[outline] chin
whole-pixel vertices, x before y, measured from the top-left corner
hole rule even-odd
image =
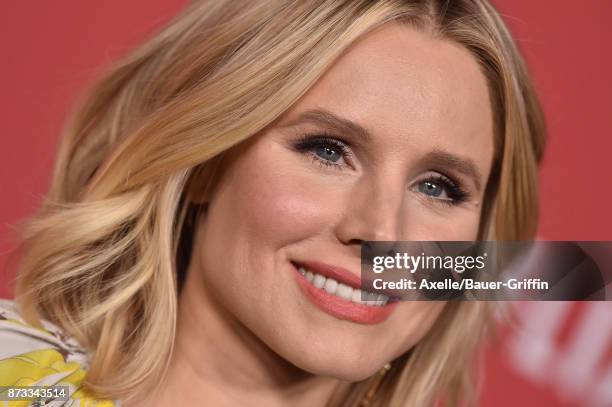
[[[304,366],[299,366],[301,369],[318,376],[332,377],[340,380],[352,382],[364,380],[375,374],[383,366],[385,362],[379,361],[372,361],[366,360],[358,355],[354,355],[350,360],[345,360],[339,361],[335,358],[326,362],[318,361],[313,361]]]
[[[296,348],[289,349],[289,354],[280,355],[297,367],[309,373],[320,376],[333,377],[341,380],[354,382],[366,379],[374,374],[386,363],[393,358],[393,355],[384,355],[379,353],[380,349],[374,350],[377,344],[372,344],[366,348],[360,347],[355,348],[349,345],[343,346],[335,346],[321,342],[316,346],[302,347],[301,349],[307,351],[295,352]]]

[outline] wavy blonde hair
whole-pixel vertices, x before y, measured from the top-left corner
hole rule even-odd
[[[173,349],[179,288],[184,275],[186,215],[194,193],[215,183],[215,170],[228,150],[263,130],[292,106],[354,41],[387,21],[400,21],[465,46],[479,63],[488,81],[495,125],[495,158],[481,218],[480,238],[503,240],[527,239],[533,237],[537,219],[537,168],[544,146],[544,119],[523,61],[505,25],[493,7],[484,0],[355,0],[327,1],[275,0],[242,2],[219,0],[193,3],[159,33],[113,67],[84,100],[64,133],[45,205],[25,226],[22,244],[23,255],[17,277],[16,298],[25,319],[36,325],[42,317],[60,326],[92,352],[91,365],[84,382],[87,389],[110,398],[133,398],[154,388],[163,378]],[[450,302],[424,340],[394,362],[371,401],[370,406],[431,405],[440,395],[452,405],[471,400],[470,362],[490,319],[490,307],[484,302]],[[333,403],[348,406],[358,404],[374,378],[352,384],[351,390]]]

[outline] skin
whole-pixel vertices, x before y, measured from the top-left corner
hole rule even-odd
[[[289,260],[319,260],[360,273],[360,242],[364,240],[476,240],[483,197],[493,158],[493,123],[486,81],[475,59],[460,45],[396,23],[388,23],[355,43],[298,102],[276,122],[230,155],[216,189],[207,197],[208,211],[199,218],[187,280],[179,301],[179,321],[176,345],[168,375],[155,400],[144,405],[236,405],[297,406],[324,405],[336,387],[373,375],[382,366],[412,348],[432,326],[446,303],[440,302],[401,302],[387,321],[371,326],[338,319],[318,309],[300,291]],[[314,108],[324,109],[369,129],[372,138],[366,144],[349,134],[338,135],[350,144],[351,158],[338,158],[339,167],[321,166],[314,151],[298,152],[294,147],[301,135],[328,130],[315,123],[294,122],[301,113]],[[443,203],[447,192],[435,197],[418,188],[438,172],[454,178],[469,195],[456,206]],[[473,163],[478,178],[430,159],[431,151],[443,151]]]

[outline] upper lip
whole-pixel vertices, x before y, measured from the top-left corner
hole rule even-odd
[[[331,265],[322,262],[314,261],[294,261],[293,263],[298,267],[302,267],[308,271],[332,278],[337,281],[356,289],[361,289],[361,279],[359,275],[343,267]]]

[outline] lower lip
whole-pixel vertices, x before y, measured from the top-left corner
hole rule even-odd
[[[329,314],[339,319],[351,321],[357,323],[371,325],[381,323],[389,317],[397,305],[397,302],[389,303],[383,306],[369,306],[355,303],[341,298],[335,295],[327,293],[324,289],[318,288],[313,285],[298,271],[296,267],[292,264],[299,286],[309,300],[320,309]]]

